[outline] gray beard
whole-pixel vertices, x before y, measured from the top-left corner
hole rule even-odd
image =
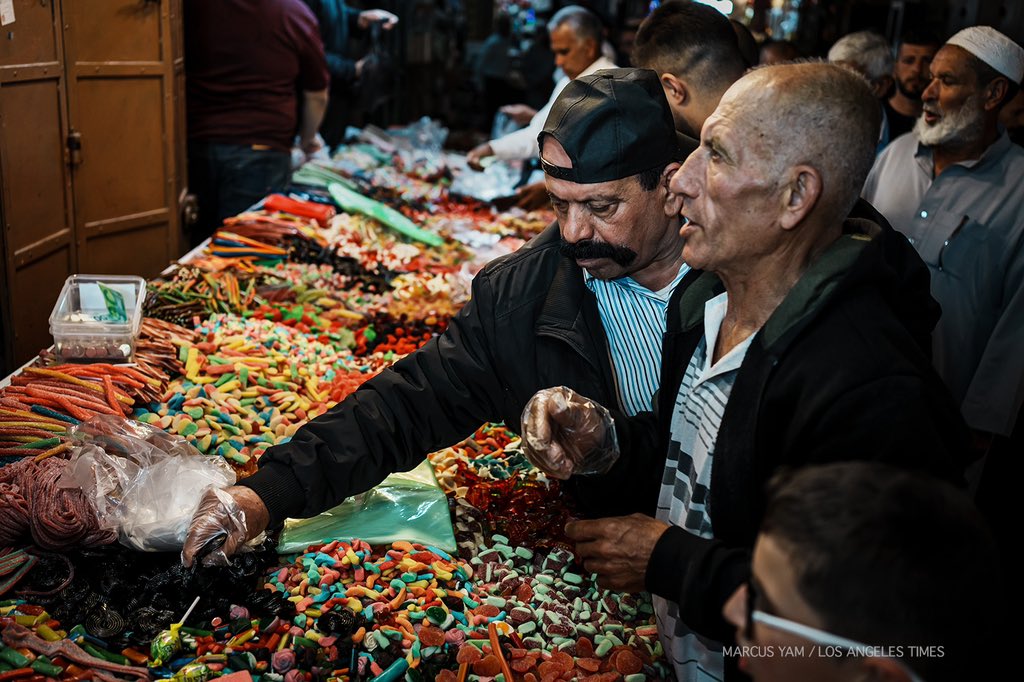
[[[969,97],[957,111],[949,113],[943,112],[939,121],[935,125],[930,125],[925,122],[924,113],[915,121],[914,133],[920,142],[926,146],[951,145],[958,146],[971,143],[979,139],[982,134],[984,126],[984,112],[981,106],[981,93]]]

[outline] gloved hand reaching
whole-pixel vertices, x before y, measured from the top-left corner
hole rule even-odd
[[[230,556],[236,553],[247,542],[261,533],[269,523],[269,511],[259,496],[252,489],[242,486],[232,486],[222,489],[210,489],[205,492],[191,521],[182,552],[182,561],[185,566],[190,566],[197,560],[208,566],[228,564]]]
[[[525,406],[522,418],[522,431],[523,451],[531,463],[553,478],[565,480],[573,475],[606,473],[614,464],[620,455],[613,419],[606,408],[566,387],[562,386],[539,390]]]

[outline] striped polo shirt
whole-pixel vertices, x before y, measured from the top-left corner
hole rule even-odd
[[[607,337],[620,405],[630,415],[652,410],[653,397],[660,384],[663,336],[666,330],[668,303],[676,287],[690,268],[684,263],[674,279],[664,288],[655,293],[628,277],[602,281],[584,271],[585,285],[595,294],[601,321]]]
[[[713,456],[719,428],[738,371],[753,338],[752,334],[712,365],[712,356],[728,303],[727,294],[723,293],[705,303],[705,334],[692,355],[676,398],[671,424],[669,448],[656,513],[658,519],[680,527],[702,538],[714,538],[708,506]],[[705,682],[723,680],[724,662],[721,644],[702,638],[688,628],[679,618],[678,605],[655,595],[653,599],[661,638],[667,655],[675,670],[677,679]]]

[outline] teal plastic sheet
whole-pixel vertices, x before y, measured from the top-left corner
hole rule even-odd
[[[445,241],[437,234],[421,228],[417,226],[407,217],[391,207],[364,196],[339,183],[329,183],[328,190],[335,203],[345,211],[351,213],[359,213],[375,219],[387,227],[396,231],[409,238],[426,244],[430,246],[441,246]]]
[[[372,544],[388,544],[395,541],[408,541],[436,547],[449,552],[456,552],[456,544],[447,499],[437,482],[429,461],[425,460],[411,471],[392,474],[376,487],[364,493],[351,497],[338,506],[311,518],[286,520],[277,548],[278,554],[290,554],[304,551],[308,546],[325,543],[337,539],[348,541],[357,538]]]

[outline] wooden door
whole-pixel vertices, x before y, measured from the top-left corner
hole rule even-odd
[[[0,376],[51,344],[47,318],[66,277],[74,273],[155,275],[182,252],[180,217],[185,191],[184,83],[181,0],[13,0],[14,21],[0,28],[0,287]]]
[[[74,209],[79,271],[85,273],[155,275],[179,254],[179,156],[175,147],[184,143],[177,135],[175,63],[181,42],[175,40],[172,17],[180,24],[180,0],[63,0],[63,18],[69,110],[73,138],[80,144],[80,159],[73,165]]]
[[[51,343],[47,319],[66,277],[76,271],[76,248],[73,232],[70,175],[66,161],[67,117],[59,2],[40,0],[14,0],[14,21],[0,28],[0,211],[3,229],[0,235],[3,257],[0,303],[4,331],[0,364],[4,374]]]

